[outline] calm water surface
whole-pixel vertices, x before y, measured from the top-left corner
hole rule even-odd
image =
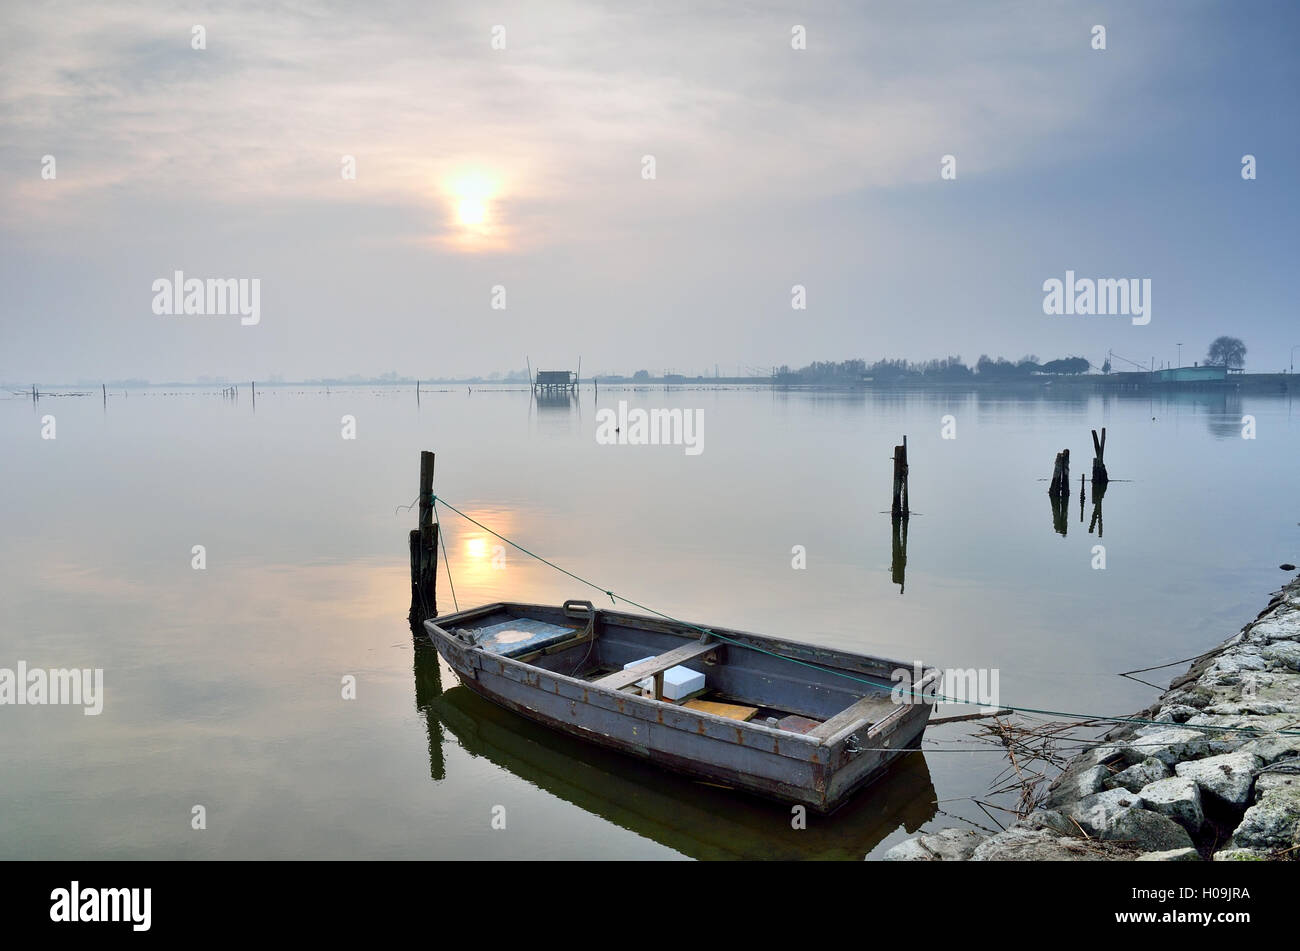
[[[0,403],[0,666],[104,668],[106,702],[97,718],[72,707],[0,706],[0,858],[581,857],[861,857],[956,816],[991,825],[976,805],[1006,761],[969,741],[972,724],[932,727],[924,748],[839,813],[792,831],[789,810],[688,781],[535,727],[472,696],[407,629],[409,531],[421,448],[437,451],[436,490],[467,513],[579,574],[677,617],[952,667],[997,667],[1003,704],[1121,715],[1146,706],[1158,692],[1115,674],[1197,654],[1251,618],[1285,577],[1277,564],[1300,561],[1297,489],[1300,416],[1288,398],[1194,394],[1159,399],[933,391],[855,394],[734,389],[584,391],[578,400],[538,406],[525,391],[451,387],[414,393],[412,387],[260,388],[256,406],[207,391],[157,389]],[[551,601],[595,594],[448,515],[443,526],[459,606],[501,599]],[[680,446],[600,446],[594,439],[598,407],[702,408],[705,451],[688,457]],[[888,510],[892,445],[909,435],[913,505],[903,586],[896,582]],[[1080,512],[1077,477],[1091,467],[1090,427],[1107,426],[1110,477],[1097,538],[1091,496]],[[1075,484],[1063,536],[1045,490],[1055,452],[1071,448]],[[193,545],[206,546],[207,569],[191,568]],[[793,546],[806,547],[807,569],[791,569]],[[191,829],[193,806],[206,807],[207,829]],[[356,417],[356,440],[341,438],[343,415]],[[957,439],[940,438],[945,414],[956,418]],[[1245,414],[1255,416],[1257,439],[1240,438]],[[57,439],[41,439],[44,415],[55,416]],[[1105,545],[1107,569],[1093,570],[1094,545]],[[357,678],[356,700],[341,698],[346,675]],[[506,830],[491,827],[495,805],[506,807]],[[444,574],[439,607],[454,607]]]

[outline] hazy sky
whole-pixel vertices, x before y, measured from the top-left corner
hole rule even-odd
[[[1295,289],[1300,11],[1295,3],[820,2],[812,3],[301,3],[4,4],[0,23],[0,381],[295,377],[396,372],[426,377],[577,363],[588,371],[697,370],[849,358],[1081,354],[1100,364],[1109,349],[1141,362],[1199,359],[1220,332],[1245,339],[1248,370],[1278,371],[1300,338]],[[1135,327],[1128,317],[1046,317],[1042,283],[1070,269],[1085,277],[1151,279],[1151,323]],[[259,278],[260,324],[243,327],[238,317],[156,316],[152,283],[179,270],[188,278]],[[957,180],[940,180],[941,158],[955,155]],[[791,309],[793,284],[807,287],[807,310]],[[1242,180],[1245,153],[1257,157],[1258,180]],[[1106,26],[1106,50],[1092,49],[1094,24]],[[794,25],[806,28],[806,50],[791,49]],[[506,309],[491,308],[494,285],[506,288]],[[192,49],[194,25],[204,26],[206,49]],[[356,180],[343,178],[343,156],[355,157]],[[655,156],[655,178],[643,177],[644,155]],[[504,26],[505,49],[492,48],[495,26]]]

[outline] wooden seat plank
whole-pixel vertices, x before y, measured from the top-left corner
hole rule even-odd
[[[592,682],[596,686],[614,690],[618,690],[636,683],[641,680],[719,649],[720,645],[715,642],[705,643],[693,641],[686,645],[648,659],[632,667],[608,675]]]

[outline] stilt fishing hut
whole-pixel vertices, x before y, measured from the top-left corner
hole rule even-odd
[[[576,392],[578,379],[577,372],[568,370],[538,370],[534,383],[534,391],[539,395],[555,395],[572,393]]]

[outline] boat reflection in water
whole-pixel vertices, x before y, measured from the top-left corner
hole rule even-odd
[[[897,760],[885,776],[828,817],[808,812],[805,829],[793,829],[790,807],[685,778],[629,756],[571,738],[496,706],[459,684],[442,692],[439,659],[431,645],[417,643],[415,654],[416,704],[427,720],[431,778],[438,782],[446,777],[443,745],[449,731],[467,753],[486,759],[545,792],[695,859],[861,859],[897,829],[913,833],[936,815],[936,794],[923,753],[913,752]]]

